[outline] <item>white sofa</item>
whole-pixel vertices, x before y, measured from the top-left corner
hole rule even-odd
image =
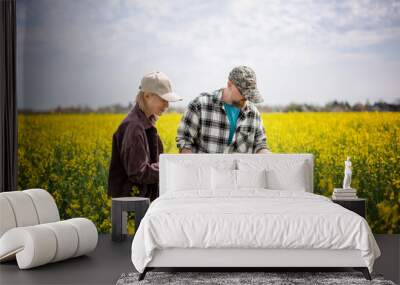
[[[26,269],[83,255],[95,249],[98,241],[98,232],[93,222],[85,218],[77,218],[61,221],[57,207],[53,198],[46,190],[40,189],[28,189],[30,190],[6,192],[0,193],[0,262],[16,259],[20,269]]]

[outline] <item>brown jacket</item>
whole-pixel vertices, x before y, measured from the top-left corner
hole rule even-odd
[[[132,187],[137,186],[140,192],[138,196],[147,197],[152,201],[159,196],[159,190],[158,186],[159,180],[159,172],[158,168],[159,154],[163,152],[163,145],[155,127],[154,128],[155,121],[154,117],[147,118],[137,103],[122,122],[113,136],[112,145],[112,156],[109,170],[108,187],[108,195],[112,197],[118,197],[131,196]]]

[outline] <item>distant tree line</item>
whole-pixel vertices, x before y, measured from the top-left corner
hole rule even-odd
[[[352,105],[345,101],[337,101],[335,100],[327,103],[323,106],[304,103],[291,103],[287,105],[278,105],[274,106],[266,105],[256,105],[260,111],[269,113],[274,112],[400,112],[400,98],[394,103],[387,103],[383,101],[379,101],[372,104],[367,101],[364,103],[356,103]],[[126,113],[134,106],[131,102],[127,105],[123,105],[119,103],[97,108],[93,108],[85,105],[69,106],[64,107],[60,106],[53,109],[47,110],[19,109],[19,113],[64,113],[68,114],[79,113],[97,113],[101,114],[110,113]],[[167,112],[174,112],[183,113],[187,107],[176,107],[171,104]]]
[[[292,103],[285,106],[262,106],[258,108],[260,110],[264,112],[372,112],[376,111],[381,112],[400,112],[400,99],[395,103],[387,103],[383,101],[379,101],[372,104],[368,101],[365,103],[356,103],[352,105],[345,101],[339,101],[335,100],[327,103],[323,106],[309,104],[303,103],[305,104]]]

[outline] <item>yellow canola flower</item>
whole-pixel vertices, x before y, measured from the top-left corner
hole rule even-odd
[[[353,165],[352,187],[356,188],[358,196],[368,199],[367,220],[375,233],[399,233],[400,202],[400,113],[281,113],[261,114],[269,147],[274,153],[313,153],[315,158],[314,181],[314,193],[330,196],[334,187],[340,187],[343,179],[344,161],[347,156],[351,156]],[[18,189],[37,188],[45,188],[53,195],[63,219],[79,215],[92,218],[100,232],[107,232],[111,230],[110,215],[111,201],[106,195],[108,171],[111,155],[112,135],[126,114],[50,114],[46,115],[19,115],[18,148]],[[178,153],[175,141],[176,133],[182,114],[169,113],[160,117],[156,124],[157,129],[163,143],[165,153]]]

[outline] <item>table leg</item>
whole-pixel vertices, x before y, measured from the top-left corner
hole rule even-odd
[[[127,228],[128,220],[128,212],[126,211],[122,211],[122,220],[121,224],[122,230],[122,237],[120,237],[124,240],[126,239],[128,232],[128,226]]]
[[[149,206],[149,203],[139,203],[135,208],[135,234],[139,227],[140,223],[144,216]]]
[[[121,204],[116,201],[112,201],[111,213],[112,225],[112,240],[115,241],[121,241],[122,239],[122,208]]]

